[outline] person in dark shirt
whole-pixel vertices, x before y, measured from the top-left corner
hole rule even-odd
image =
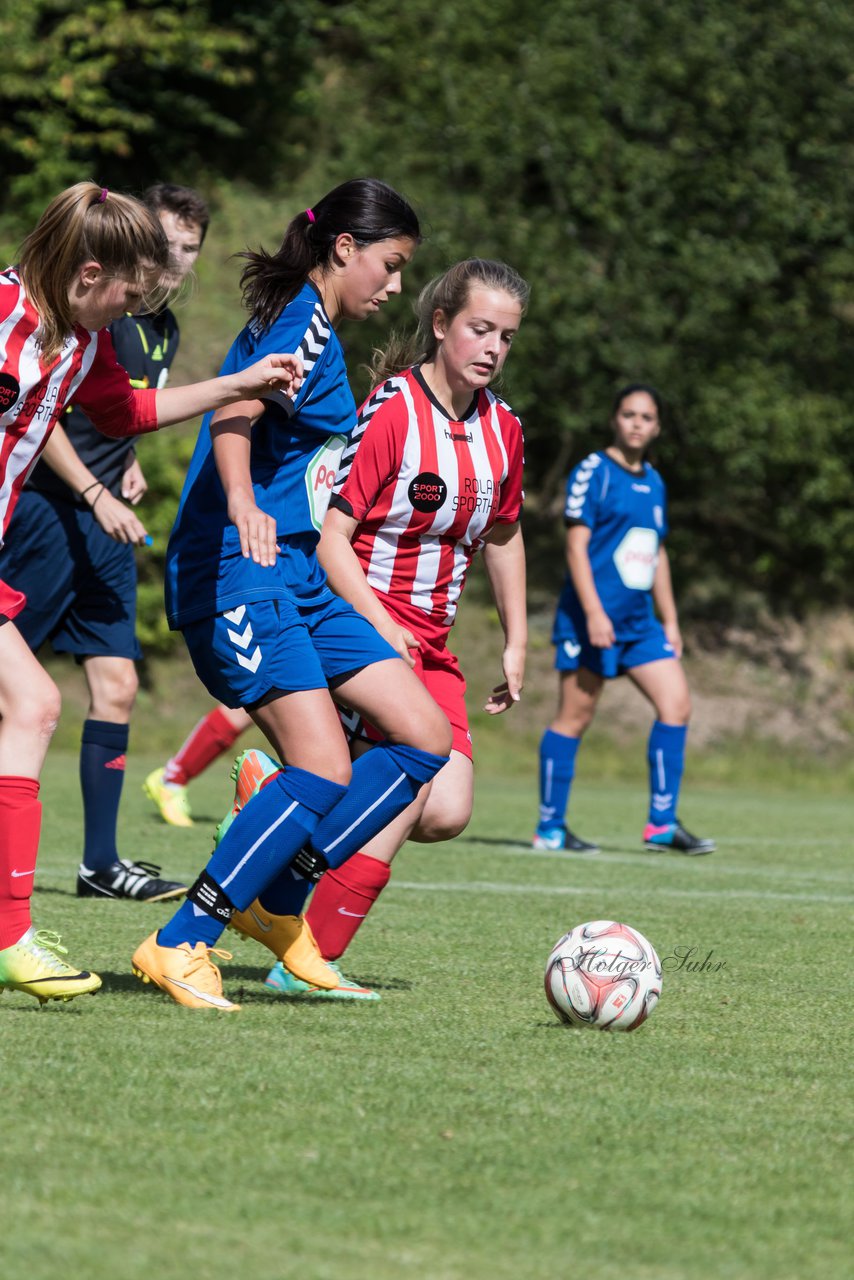
[[[84,849],[76,883],[77,896],[156,901],[182,896],[187,886],[160,877],[160,868],[150,863],[118,857],[117,824],[129,734],[129,722],[138,686],[135,663],[142,655],[136,635],[136,567],[133,548],[149,541],[146,529],[134,510],[148,487],[133,446],[127,439],[112,439],[98,432],[80,408],[72,405],[54,432],[21,495],[15,515],[16,538],[3,550],[2,577],[27,596],[28,606],[17,622],[25,640],[34,652],[49,640],[55,652],[72,654],[85,671],[90,701],[82,733],[80,768],[84,813]],[[179,334],[174,313],[166,306],[155,313],[121,316],[109,328],[119,363],[126,369],[135,388],[163,388],[177,350]],[[166,284],[176,289],[192,269],[202,246],[209,220],[207,206],[195,190],[171,184],[159,184],[146,191],[144,202],[159,218],[169,242],[171,265]]]

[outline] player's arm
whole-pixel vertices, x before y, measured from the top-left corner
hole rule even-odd
[[[238,530],[242,555],[265,567],[274,566],[277,557],[276,520],[257,506],[250,469],[251,430],[267,407],[261,400],[245,400],[214,412],[210,427],[214,460],[226,496],[228,517]]]
[[[98,345],[92,367],[73,397],[96,427],[105,434],[118,438],[144,433],[270,393],[295,396],[302,384],[302,363],[298,356],[287,354],[269,354],[241,371],[181,387],[157,389],[134,389],[125,370],[118,364],[109,333],[98,337]]]
[[[408,629],[397,623],[384,608],[370,586],[351,543],[359,524],[354,517],[337,507],[330,507],[326,514],[317,551],[318,558],[327,575],[330,586],[335,593],[347,601],[373,625],[411,667],[415,665],[410,650],[419,648],[419,642]]]
[[[519,701],[523,685],[527,642],[526,584],[526,565],[524,543],[520,524],[517,520],[513,524],[498,523],[491,529],[483,549],[484,564],[503,630],[505,639],[502,661],[504,683],[493,689],[484,709],[491,714],[498,714]]]
[[[145,528],[132,510],[113,496],[84,463],[72,445],[63,427],[57,423],[41,455],[42,459],[68,487],[88,505],[100,527],[111,537],[120,542],[144,545],[148,536]]]
[[[683,645],[673,589],[669,558],[664,546],[659,546],[658,560],[652,587],[653,600],[667,638],[673,646],[676,656],[682,658]]]
[[[212,410],[216,411],[229,406],[235,408],[269,390],[283,391],[294,397],[302,383],[302,363],[298,356],[290,354],[270,354],[241,371],[185,386],[156,390],[157,426],[161,427],[178,423]]]
[[[568,527],[566,543],[566,555],[569,574],[585,615],[588,634],[591,643],[596,647],[607,648],[614,644],[615,638],[613,626],[603,607],[596,588],[589,556],[589,546],[592,530],[584,523],[573,523]]]

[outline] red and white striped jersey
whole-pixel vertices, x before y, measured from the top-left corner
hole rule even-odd
[[[465,420],[452,420],[431,394],[417,366],[379,386],[360,409],[357,428],[343,456],[331,504],[360,522],[352,544],[373,590],[393,615],[431,643],[442,643],[453,621],[470,562],[494,522],[513,523],[519,519],[522,503],[523,438],[521,424],[507,405],[487,388],[477,393]]]
[[[105,330],[95,334],[76,325],[57,357],[45,365],[37,337],[39,318],[13,269],[0,272],[0,545],[24,483],[59,417],[72,400],[80,405],[100,431],[121,438],[156,429],[156,390],[133,391],[126,373],[117,362],[109,334]]]

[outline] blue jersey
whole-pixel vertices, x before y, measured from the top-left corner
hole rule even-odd
[[[176,522],[169,540],[166,567],[166,609],[172,629],[255,600],[271,600],[292,596],[310,600],[329,588],[315,552],[340,456],[356,422],[356,407],[347,379],[342,349],[314,286],[307,282],[274,322],[262,331],[250,324],[239,334],[222,365],[222,374],[237,372],[270,353],[298,352],[304,364],[304,381],[295,400],[273,390],[264,396],[265,410],[251,431],[250,470],[257,507],[276,519],[279,553],[276,566],[264,567],[241,555],[238,530],[228,519],[226,497],[215,466],[210,436],[210,414],[205,417],[183,489]]]
[[[590,454],[568,476],[565,515],[567,525],[584,524],[591,530],[588,552],[595,586],[604,609],[613,624],[617,639],[645,632],[654,616],[651,592],[658,561],[659,544],[667,533],[666,490],[660,474],[647,462],[640,473],[631,472],[603,451]],[[562,625],[562,617],[578,622],[584,616],[578,596],[568,574],[560,599],[554,634],[556,643],[570,634],[571,626]]]

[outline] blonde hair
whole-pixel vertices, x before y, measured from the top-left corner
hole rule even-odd
[[[89,260],[98,261],[106,275],[144,285],[150,271],[164,272],[169,266],[168,242],[157,215],[135,198],[110,191],[86,180],[66,189],[51,202],[21,247],[17,265],[22,283],[40,319],[39,338],[45,360],[56,356],[74,325],[68,294],[75,271]],[[163,300],[159,288],[146,295],[146,306],[153,310]]]
[[[374,350],[370,373],[376,385],[416,363],[431,361],[436,355],[438,343],[433,331],[433,315],[439,309],[449,322],[467,305],[472,288],[478,286],[506,293],[518,301],[524,314],[531,291],[526,281],[511,267],[501,261],[472,258],[458,262],[423,288],[414,306],[417,322],[416,332],[408,338],[393,336],[386,348]]]

